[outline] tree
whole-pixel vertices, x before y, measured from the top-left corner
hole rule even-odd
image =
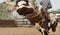
[[[60,13],[60,9],[56,10],[57,11],[53,10],[50,12],[56,13]]]

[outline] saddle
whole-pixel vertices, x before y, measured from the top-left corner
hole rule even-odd
[[[50,21],[49,15],[46,10],[46,13],[42,8],[41,11],[42,14],[49,23]]]
[[[43,19],[44,19],[43,15],[41,13],[37,12],[33,12],[33,13],[26,15],[26,17],[24,17],[34,22],[38,22]]]

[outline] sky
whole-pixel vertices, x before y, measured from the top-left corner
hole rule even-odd
[[[52,6],[52,10],[55,10],[60,9],[60,0],[51,0]]]
[[[51,10],[55,10],[60,9],[60,0],[51,0],[52,8]],[[4,1],[5,0],[0,0],[0,3]]]

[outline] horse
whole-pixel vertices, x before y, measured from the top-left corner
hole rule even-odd
[[[48,31],[50,30],[50,28],[52,28],[52,30],[54,32],[56,31],[57,23],[56,23],[57,21],[54,21],[54,23],[53,24],[50,24],[50,27],[48,26],[48,23],[43,15],[43,14],[41,14],[41,12],[37,10],[37,11],[34,9],[34,6],[29,3],[28,3],[28,1],[25,0],[25,1],[21,1],[20,0],[16,2],[16,5],[17,7],[16,10],[17,10],[17,12],[19,15],[22,15],[25,16],[25,18],[27,18],[31,22],[31,25],[33,25],[34,26],[38,24],[39,25],[39,29],[38,30],[44,35],[48,35]],[[14,7],[13,8],[9,9],[9,12],[11,12],[16,9]],[[14,6],[14,5],[13,6]]]
[[[25,18],[27,18],[31,23],[32,25],[35,26],[35,23],[38,23],[40,25],[40,28],[39,31],[42,30],[41,33],[45,35],[48,35],[48,22],[45,20],[45,17],[39,11],[35,11],[33,7],[30,7],[29,5],[27,6],[25,4],[24,5],[22,4],[24,6],[20,7],[17,9],[17,12],[19,15],[22,15],[25,16]],[[41,29],[41,28],[43,28]],[[18,2],[19,3],[19,2]],[[19,6],[19,5],[18,5]],[[42,30],[43,29],[43,30]]]

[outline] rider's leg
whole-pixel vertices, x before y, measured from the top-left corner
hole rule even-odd
[[[44,16],[47,21],[45,22],[48,22],[49,21],[47,9],[43,8],[41,8],[41,12]],[[48,25],[48,23],[46,23],[46,28]]]
[[[45,19],[48,19],[46,20],[50,21],[47,10],[49,9],[41,8],[41,13],[44,15]]]

